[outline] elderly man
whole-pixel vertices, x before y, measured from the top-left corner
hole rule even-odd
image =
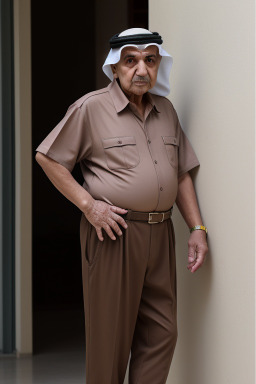
[[[86,338],[86,383],[91,384],[123,384],[130,353],[129,384],[162,384],[166,382],[177,339],[177,310],[175,244],[174,230],[171,218],[172,208],[175,201],[190,230],[188,257],[188,269],[193,273],[203,264],[207,250],[206,236],[207,231],[202,222],[192,181],[188,172],[200,164],[180,125],[177,114],[171,102],[165,97],[169,92],[169,76],[173,58],[161,47],[162,40],[158,33],[139,28],[126,30],[110,39],[111,49],[103,67],[104,72],[112,81],[106,88],[86,94],[70,106],[65,116],[37,148],[36,159],[57,189],[82,211],[80,227]],[[84,181],[83,187],[75,181],[70,173],[77,162],[81,164]]]

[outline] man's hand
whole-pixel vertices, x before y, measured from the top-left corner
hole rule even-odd
[[[120,237],[123,233],[117,223],[121,224],[125,229],[128,227],[125,221],[119,214],[123,214],[127,213],[127,210],[116,206],[111,205],[105,202],[100,200],[96,200],[92,199],[89,204],[87,208],[83,212],[90,223],[95,227],[99,240],[102,241],[104,240],[102,232],[102,227],[113,241],[117,239],[112,231],[112,228]]]
[[[89,221],[96,229],[99,240],[103,241],[102,229],[103,227],[112,240],[116,239],[111,229],[111,226],[119,236],[123,234],[117,223],[121,224],[124,228],[128,227],[124,219],[116,213],[123,214],[127,213],[127,210],[106,203],[102,201],[96,200],[75,180],[69,170],[54,160],[39,152],[36,153],[36,159],[43,169],[46,174],[53,184],[61,193],[81,210]]]
[[[178,191],[176,203],[180,211],[188,226],[188,228],[192,228],[196,225],[203,225],[192,180],[188,172],[179,177]],[[206,232],[202,230],[196,230],[191,233],[188,243],[188,264],[187,268],[193,273],[194,272],[203,265],[208,249],[206,238]]]
[[[202,266],[205,260],[206,255],[208,251],[207,241],[206,240],[206,235],[205,231],[201,230],[196,230],[191,233],[188,243],[188,264],[187,268],[193,273]]]

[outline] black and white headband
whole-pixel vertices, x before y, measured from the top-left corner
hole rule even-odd
[[[119,48],[124,45],[133,44],[139,45],[143,44],[153,43],[160,44],[164,43],[161,37],[157,32],[152,32],[154,33],[148,32],[150,33],[142,33],[126,35],[118,34],[114,35],[109,41],[110,45],[110,48]]]

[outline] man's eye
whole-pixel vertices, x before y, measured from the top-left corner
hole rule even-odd
[[[149,63],[153,63],[155,61],[151,58],[147,58],[147,60]]]
[[[130,57],[128,60],[127,58],[127,63],[132,63],[133,61],[132,57],[131,59]]]

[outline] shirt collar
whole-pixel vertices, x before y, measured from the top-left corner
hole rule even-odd
[[[121,112],[129,103],[129,100],[124,93],[120,87],[116,79],[114,77],[114,80],[109,84],[108,89],[109,87],[109,92],[113,101],[117,113]],[[146,94],[147,100],[152,106],[155,111],[159,113],[160,112],[156,105],[155,101],[151,94],[148,91]]]
[[[160,112],[152,94],[148,92],[146,94],[148,102],[152,105],[153,109],[158,113],[160,113]]]

